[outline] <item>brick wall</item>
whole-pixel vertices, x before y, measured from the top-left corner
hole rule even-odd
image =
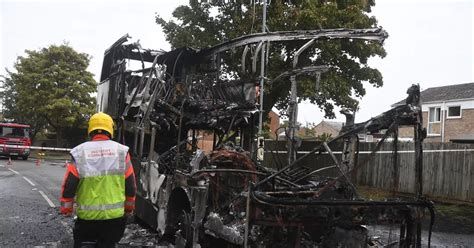
[[[470,135],[474,134],[474,109],[463,109],[462,111],[461,118],[455,119],[446,119],[445,126],[445,141],[448,143],[450,139],[454,138],[458,138],[462,136],[470,134]]]
[[[453,138],[457,138],[461,137],[465,135],[470,135],[474,134],[474,109],[462,109],[462,118],[452,119],[445,119],[445,126],[444,128],[445,134],[444,138],[445,142],[449,142]],[[399,138],[413,138],[413,127],[403,127],[399,129]],[[439,136],[428,136],[423,142],[441,142],[441,135]],[[427,129],[428,119],[428,112],[423,112],[423,126]],[[442,129],[442,122],[435,126],[435,130],[437,128]],[[446,111],[444,111],[443,116],[446,116]]]
[[[275,138],[275,131],[279,128],[280,124],[280,119],[279,115],[272,111],[270,111],[268,115],[270,121],[269,125],[270,131],[270,136],[273,138]]]
[[[402,127],[400,128],[399,129],[399,138],[413,138],[414,134],[414,128],[412,127]]]

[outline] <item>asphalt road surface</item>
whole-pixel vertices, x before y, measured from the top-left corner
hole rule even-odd
[[[9,165],[7,159],[1,158],[0,164],[0,247],[72,247],[72,219],[60,216],[59,213],[59,200],[61,184],[65,171],[64,162],[42,162],[39,166],[31,159],[27,161],[19,160],[13,160]]]
[[[73,247],[72,231],[73,223],[72,217],[64,217],[59,214],[59,202],[61,186],[66,169],[63,167],[66,161],[42,161],[38,166],[34,158],[27,161],[19,160],[12,160],[10,165],[8,159],[0,158],[0,248],[10,248],[27,247],[42,248]],[[157,243],[156,233],[148,230],[132,222],[127,228],[123,238],[118,247],[163,247]]]

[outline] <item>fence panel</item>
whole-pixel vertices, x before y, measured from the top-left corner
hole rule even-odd
[[[464,201],[474,202],[474,145],[468,144],[438,143],[425,143],[423,157],[423,193],[428,196],[433,196]],[[396,166],[393,160],[393,143],[384,143],[379,152],[369,161],[358,169],[355,176],[357,184],[409,193],[414,193],[415,185],[414,143],[398,142],[398,158]],[[275,153],[266,152],[264,165],[276,168],[275,157],[282,161],[282,166],[286,165],[286,154],[284,142],[266,141],[266,148],[270,147]],[[309,156],[301,162],[301,166],[317,169],[334,164],[327,153],[322,152]],[[375,143],[360,143],[359,164],[368,158],[371,150],[375,147]],[[300,149],[298,157],[305,155],[308,151],[317,146],[318,142],[305,142]],[[338,143],[330,146],[340,160],[342,144]],[[337,171],[333,170],[323,173],[324,176],[338,176]],[[397,180],[394,165],[398,170],[398,185],[394,190],[394,184]]]

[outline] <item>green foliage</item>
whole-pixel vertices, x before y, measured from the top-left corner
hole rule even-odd
[[[357,109],[358,99],[362,98],[366,92],[362,82],[366,82],[375,87],[381,87],[383,83],[382,75],[378,70],[368,66],[367,62],[370,57],[375,56],[385,57],[386,53],[382,45],[374,42],[344,39],[346,40],[319,40],[300,59],[299,66],[316,65],[328,65],[332,67],[330,71],[322,75],[320,89],[316,93],[314,78],[306,77],[298,77],[298,95],[301,101],[307,99],[316,104],[325,112],[325,118],[334,118],[334,105],[351,109]],[[248,1],[209,1],[189,0],[189,6],[180,6],[173,11],[174,20],[166,21],[160,17],[156,16],[156,22],[162,27],[167,39],[174,48],[189,46],[199,48],[215,45],[226,40],[240,36],[261,31],[261,18],[262,8],[260,4],[250,5]],[[375,5],[374,0],[320,0],[316,1],[300,0],[285,1],[281,0],[274,0],[268,7],[268,14],[267,25],[270,31],[301,30],[328,28],[370,28],[377,27],[377,20],[370,15],[371,7]],[[274,78],[282,72],[290,69],[294,52],[304,43],[298,42],[293,44],[272,43],[269,56],[267,77]],[[265,104],[264,108],[267,112],[274,106],[283,111],[288,107],[290,83],[286,81],[281,81],[266,85]],[[228,66],[243,78],[236,66],[232,64]]]
[[[268,121],[266,122],[265,122],[262,128],[262,136],[266,139],[270,139],[274,137],[272,136],[276,135],[270,131],[270,126]]]
[[[20,122],[30,123],[36,131],[48,126],[53,128],[59,140],[64,133],[67,139],[66,131],[77,128],[85,128],[88,117],[94,112],[95,100],[90,94],[96,92],[96,83],[93,78],[93,74],[87,71],[90,60],[90,56],[84,53],[79,53],[67,44],[58,45],[52,45],[37,51],[26,50],[26,57],[19,56],[14,66],[15,71],[9,71],[4,81],[4,110],[5,117]]]
[[[333,139],[332,134],[327,133],[323,133],[319,135],[316,138],[317,141],[323,142],[327,142]]]
[[[289,120],[283,120],[283,121],[280,125],[280,127],[284,128],[288,128],[289,126]],[[304,125],[302,123],[298,122],[296,122],[296,129],[300,130],[299,129]]]
[[[301,129],[303,129],[301,133],[302,138],[314,138],[315,136],[315,132],[314,127],[316,126],[312,123],[306,123],[306,125]]]
[[[287,120],[283,120],[283,121],[280,125],[281,128],[288,128],[289,126],[289,121]]]

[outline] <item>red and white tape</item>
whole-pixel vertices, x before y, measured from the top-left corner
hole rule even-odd
[[[14,145],[0,144],[0,147],[4,148],[8,148],[25,149],[35,150],[54,151],[63,151],[68,152],[72,149],[68,148],[63,148],[51,147],[33,146]]]

